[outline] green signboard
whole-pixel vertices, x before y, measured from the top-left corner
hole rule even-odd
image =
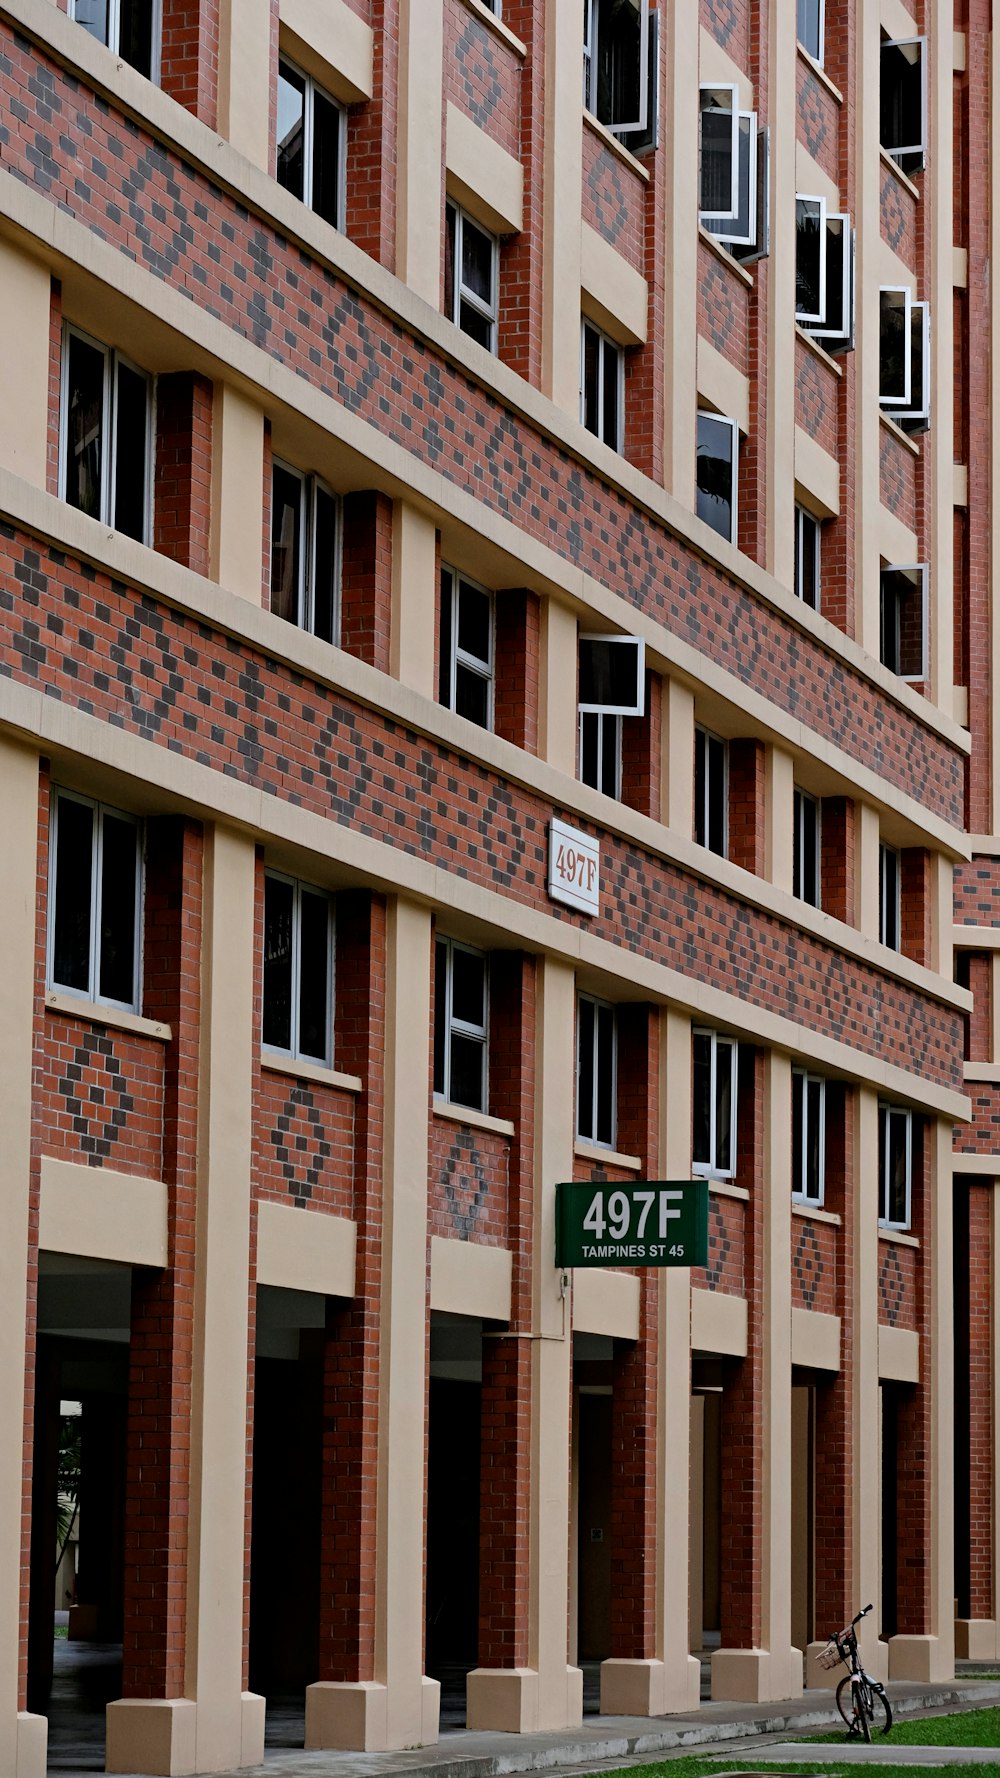
[[[638,1181],[625,1184],[595,1181],[560,1183],[556,1185],[556,1265],[563,1268],[588,1267],[705,1266],[708,1262],[708,1181]]]

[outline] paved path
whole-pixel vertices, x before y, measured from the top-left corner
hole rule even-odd
[[[894,1765],[935,1766],[991,1763],[1000,1764],[1000,1747],[953,1747],[895,1744],[890,1736],[868,1745],[847,1740],[841,1745],[806,1746],[797,1742],[771,1744],[753,1751],[754,1761],[815,1767],[838,1763],[874,1763]],[[727,1759],[733,1755],[712,1753],[705,1757]],[[727,1774],[725,1778],[737,1778],[737,1774]]]

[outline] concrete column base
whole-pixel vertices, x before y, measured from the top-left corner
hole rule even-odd
[[[952,1647],[939,1637],[928,1635],[897,1635],[888,1639],[888,1671],[890,1679],[923,1682],[937,1682],[954,1677],[954,1653]]]
[[[265,1698],[255,1693],[241,1693],[239,1713],[230,1735],[219,1734],[218,1721],[214,1720],[210,1746],[199,1745],[197,1701],[184,1698],[168,1700],[122,1699],[108,1704],[106,1714],[106,1772],[111,1773],[146,1773],[155,1778],[190,1778],[193,1774],[217,1772],[262,1764],[264,1753]]]
[[[469,1729],[518,1733],[530,1733],[536,1729],[538,1720],[538,1675],[536,1670],[528,1668],[496,1669],[476,1668],[467,1675],[467,1725]]]
[[[956,1659],[971,1660],[995,1660],[1000,1658],[1000,1640],[997,1622],[993,1620],[956,1620],[954,1628]]]
[[[602,1714],[613,1715],[655,1716],[697,1710],[700,1703],[700,1661],[689,1657],[677,1666],[670,1666],[658,1659],[607,1659],[601,1663],[600,1709]]]
[[[429,1745],[438,1741],[441,1685],[423,1675],[421,1682],[419,1725],[408,1740],[390,1740],[388,1721],[388,1688],[382,1682],[315,1682],[306,1688],[305,1748],[381,1752],[398,1746]]]
[[[823,1689],[834,1691],[842,1678],[848,1671],[847,1666],[842,1662],[829,1671],[819,1665],[819,1657],[829,1645],[826,1641],[809,1642],[805,1651],[805,1689]]]
[[[9,1719],[10,1730],[0,1735],[0,1747],[11,1764],[12,1778],[45,1778],[47,1767],[47,1718],[41,1715],[19,1711],[14,1719]]]
[[[720,1699],[736,1702],[765,1702],[801,1697],[803,1689],[803,1662],[801,1650],[790,1648],[786,1650],[745,1649],[718,1649],[713,1653],[711,1661],[711,1697],[713,1702]]]

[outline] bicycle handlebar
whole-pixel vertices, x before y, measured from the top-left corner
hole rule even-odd
[[[858,1623],[873,1610],[873,1605],[871,1602],[866,1606],[852,1619],[852,1627]]]

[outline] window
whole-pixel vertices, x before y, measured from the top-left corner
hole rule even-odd
[[[697,415],[696,511],[698,516],[727,541],[736,543],[738,440],[738,422],[700,409]]]
[[[732,1178],[736,1170],[736,1128],[738,1043],[714,1031],[696,1029],[693,1033],[693,1119],[692,1172],[700,1177]]]
[[[880,576],[880,657],[883,665],[903,679],[913,682],[924,681],[927,675],[927,566],[922,565],[892,565],[882,568]]]
[[[493,724],[494,644],[494,613],[492,595],[451,568],[443,567],[441,571],[440,641],[439,658],[439,699],[442,704],[484,728],[491,729]]]
[[[792,1194],[795,1199],[819,1206],[823,1205],[825,1184],[825,1141],[826,1079],[793,1069],[792,1078]]]
[[[824,43],[824,0],[797,0],[797,35],[799,43],[816,61],[822,64]]]
[[[833,352],[853,348],[854,298],[854,236],[847,215],[828,212],[825,198],[796,194],[796,317],[800,325]]]
[[[741,261],[753,261],[769,253],[769,130],[758,130],[757,113],[738,109],[739,91],[735,85],[704,86],[700,90],[700,222]]]
[[[275,459],[273,467],[271,535],[270,609],[287,621],[333,644],[339,637],[340,540],[340,501],[321,481]]]
[[[656,145],[657,135],[658,14],[650,12],[649,0],[584,0],[583,104],[597,119],[625,141],[632,152]]]
[[[879,940],[889,948],[898,951],[901,945],[901,864],[899,851],[884,843],[880,843],[879,856],[880,881],[879,890]]]
[[[796,787],[793,800],[794,820],[793,847],[793,894],[811,906],[818,907],[820,899],[820,811],[817,799]]]
[[[907,1230],[911,1223],[913,1153],[913,1114],[905,1109],[883,1103],[879,1107],[879,1221],[884,1227]]]
[[[330,1066],[334,959],[332,899],[323,891],[270,871],[265,875],[262,1039],[265,1048],[296,1058]]]
[[[63,339],[61,405],[60,494],[71,506],[141,542],[149,542],[151,506],[150,484],[152,400],[150,379],[114,351],[68,326]]]
[[[695,732],[694,835],[696,842],[720,856],[726,856],[728,845],[728,747],[724,740],[698,725]]]
[[[135,817],[73,793],[61,790],[55,792],[49,884],[48,977],[50,986],[99,1002],[138,1012],[140,1005],[140,950],[142,879],[141,828]]]
[[[497,348],[498,282],[499,245],[496,237],[484,229],[455,204],[447,203],[446,212],[445,309],[447,316],[467,334],[494,354]]]
[[[484,953],[449,938],[435,939],[434,1088],[435,1094],[449,1102],[485,1113],[487,1106],[487,1059],[488,987],[487,959]]]
[[[582,323],[581,350],[581,419],[586,428],[616,451],[622,451],[624,428],[624,350],[589,321]]]
[[[814,514],[800,506],[796,506],[795,514],[794,591],[804,604],[815,610],[819,610],[820,592],[820,564],[821,524]]]
[[[929,424],[930,378],[929,306],[925,301],[915,301],[907,287],[881,287],[880,292],[880,406],[907,432],[925,431]]]
[[[335,228],[343,227],[344,113],[340,105],[308,76],[283,57],[279,60],[277,122],[278,141],[276,175],[279,184]]]
[[[616,1014],[613,1006],[582,994],[578,999],[577,1018],[577,1135],[582,1140],[614,1149],[616,1143],[617,1051]]]
[[[154,81],[159,79],[161,28],[161,0],[69,0],[69,14],[86,30],[144,76]]]
[[[617,799],[621,791],[622,718],[643,716],[645,708],[644,640],[622,635],[583,634],[579,640],[579,774],[581,781]]]
[[[926,38],[917,37],[903,40],[883,40],[881,48],[880,95],[880,144],[906,173],[920,171],[924,164],[927,107],[926,78]]]

